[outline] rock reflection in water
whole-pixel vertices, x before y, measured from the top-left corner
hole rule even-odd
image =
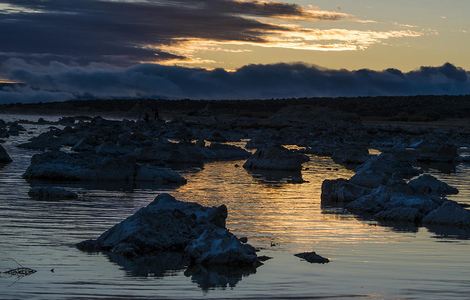
[[[281,184],[285,183],[294,184],[299,184],[304,182],[304,181],[300,172],[284,171],[260,170],[246,170],[257,182],[264,184]]]
[[[197,284],[204,291],[215,288],[234,288],[243,278],[257,272],[255,267],[205,266],[201,265],[189,266],[187,258],[180,253],[172,252],[164,252],[156,256],[149,256],[131,259],[117,254],[109,253],[105,254],[109,261],[118,265],[126,272],[127,276],[136,277],[149,277],[162,278],[168,276],[175,276],[183,272],[186,277],[190,277],[191,281]]]
[[[192,282],[197,283],[199,287],[203,290],[208,290],[212,288],[228,288],[226,287],[234,288],[243,278],[252,274],[256,273],[256,267],[244,267],[236,268],[225,266],[208,266],[196,265],[198,266],[189,267],[184,273],[187,277],[191,277]]]

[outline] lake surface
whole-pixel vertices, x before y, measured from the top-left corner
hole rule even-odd
[[[303,176],[309,183],[295,184],[269,179],[260,175],[253,176],[237,165],[244,162],[225,162],[209,163],[199,172],[184,172],[189,184],[175,189],[158,187],[132,190],[121,186],[91,186],[69,185],[81,195],[77,201],[45,202],[32,200],[27,196],[31,185],[21,178],[34,152],[14,147],[18,143],[27,140],[31,135],[10,138],[4,145],[15,161],[0,168],[0,272],[17,267],[15,260],[25,266],[36,269],[37,273],[19,280],[1,275],[0,280],[0,299],[155,299],[159,298],[196,299],[226,298],[257,299],[351,299],[468,299],[470,292],[470,243],[465,232],[445,232],[423,228],[394,228],[382,226],[375,222],[360,220],[338,209],[322,208],[320,202],[322,180],[350,176],[352,172],[332,163],[330,159],[312,156],[312,160],[305,165]],[[243,276],[223,276],[217,273],[191,277],[182,270],[163,269],[159,272],[147,265],[141,266],[101,254],[87,254],[74,249],[74,244],[85,239],[93,238],[153,200],[161,192],[169,192],[177,198],[207,205],[227,204],[229,211],[228,228],[239,236],[247,236],[252,245],[263,248],[260,254],[273,257],[254,273]],[[470,165],[460,164],[453,175],[430,171],[460,189],[460,194],[451,199],[470,204]],[[331,259],[331,263],[324,265],[309,264],[293,256],[296,252],[313,251]],[[26,125],[37,133],[46,130],[47,126]],[[0,116],[1,120],[15,118],[11,116]]]

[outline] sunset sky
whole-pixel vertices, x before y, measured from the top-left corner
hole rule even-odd
[[[470,69],[470,20],[466,15],[470,10],[470,2],[465,0],[442,1],[438,0],[333,0],[260,1],[220,0],[85,0],[78,1],[56,0],[0,0],[0,78],[25,82],[18,66],[38,74],[55,64],[86,70],[106,67],[107,71],[116,68],[127,68],[147,64],[207,69],[222,68],[230,72],[250,64],[300,63],[330,69],[356,70],[360,69],[381,70],[392,68],[407,72],[426,66],[441,66],[447,62],[464,69]]]

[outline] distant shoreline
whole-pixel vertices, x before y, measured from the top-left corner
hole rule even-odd
[[[404,96],[400,97],[365,97],[343,98],[311,98],[264,100],[151,100],[147,99],[137,100],[132,99],[114,100],[99,99],[91,100],[77,100],[60,102],[0,104],[0,113],[11,114],[70,115],[140,117],[147,112],[156,108],[161,114],[172,115],[198,114],[204,112],[211,115],[226,114],[233,114],[241,116],[258,116],[269,115],[287,106],[324,107],[356,114],[365,120],[382,120],[406,122],[420,122],[441,121],[445,119],[470,119],[470,96]]]

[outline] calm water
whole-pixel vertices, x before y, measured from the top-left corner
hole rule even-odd
[[[362,299],[468,299],[470,292],[470,242],[454,233],[448,235],[423,228],[392,228],[361,220],[337,210],[320,208],[320,186],[324,179],[350,176],[351,172],[336,165],[326,158],[313,157],[303,174],[308,183],[299,185],[267,180],[262,176],[248,174],[244,169],[235,167],[238,162],[208,163],[202,171],[186,173],[188,184],[176,189],[143,189],[129,190],[121,187],[69,186],[81,194],[77,201],[43,202],[31,200],[27,194],[31,185],[20,178],[34,152],[17,148],[16,144],[29,136],[9,139],[5,145],[15,162],[0,168],[0,271],[16,267],[14,260],[39,272],[20,280],[0,276],[0,299],[92,299],[219,298],[241,298],[264,299],[287,298],[300,299],[323,298],[344,299],[356,297]],[[219,287],[206,288],[205,283],[209,278],[185,276],[184,270],[168,270],[162,273],[149,275],[136,265],[100,254],[90,255],[77,250],[72,246],[81,240],[95,237],[108,228],[147,204],[160,192],[169,192],[178,198],[210,205],[226,204],[229,209],[228,227],[239,236],[247,236],[253,245],[264,248],[261,253],[273,257],[253,274],[231,280],[231,286],[223,287],[225,277],[210,278],[220,281]],[[461,193],[452,199],[470,204],[470,165],[459,165],[456,174],[443,174],[431,171],[460,189]],[[327,265],[312,265],[293,257],[295,253],[313,250],[333,260]]]

